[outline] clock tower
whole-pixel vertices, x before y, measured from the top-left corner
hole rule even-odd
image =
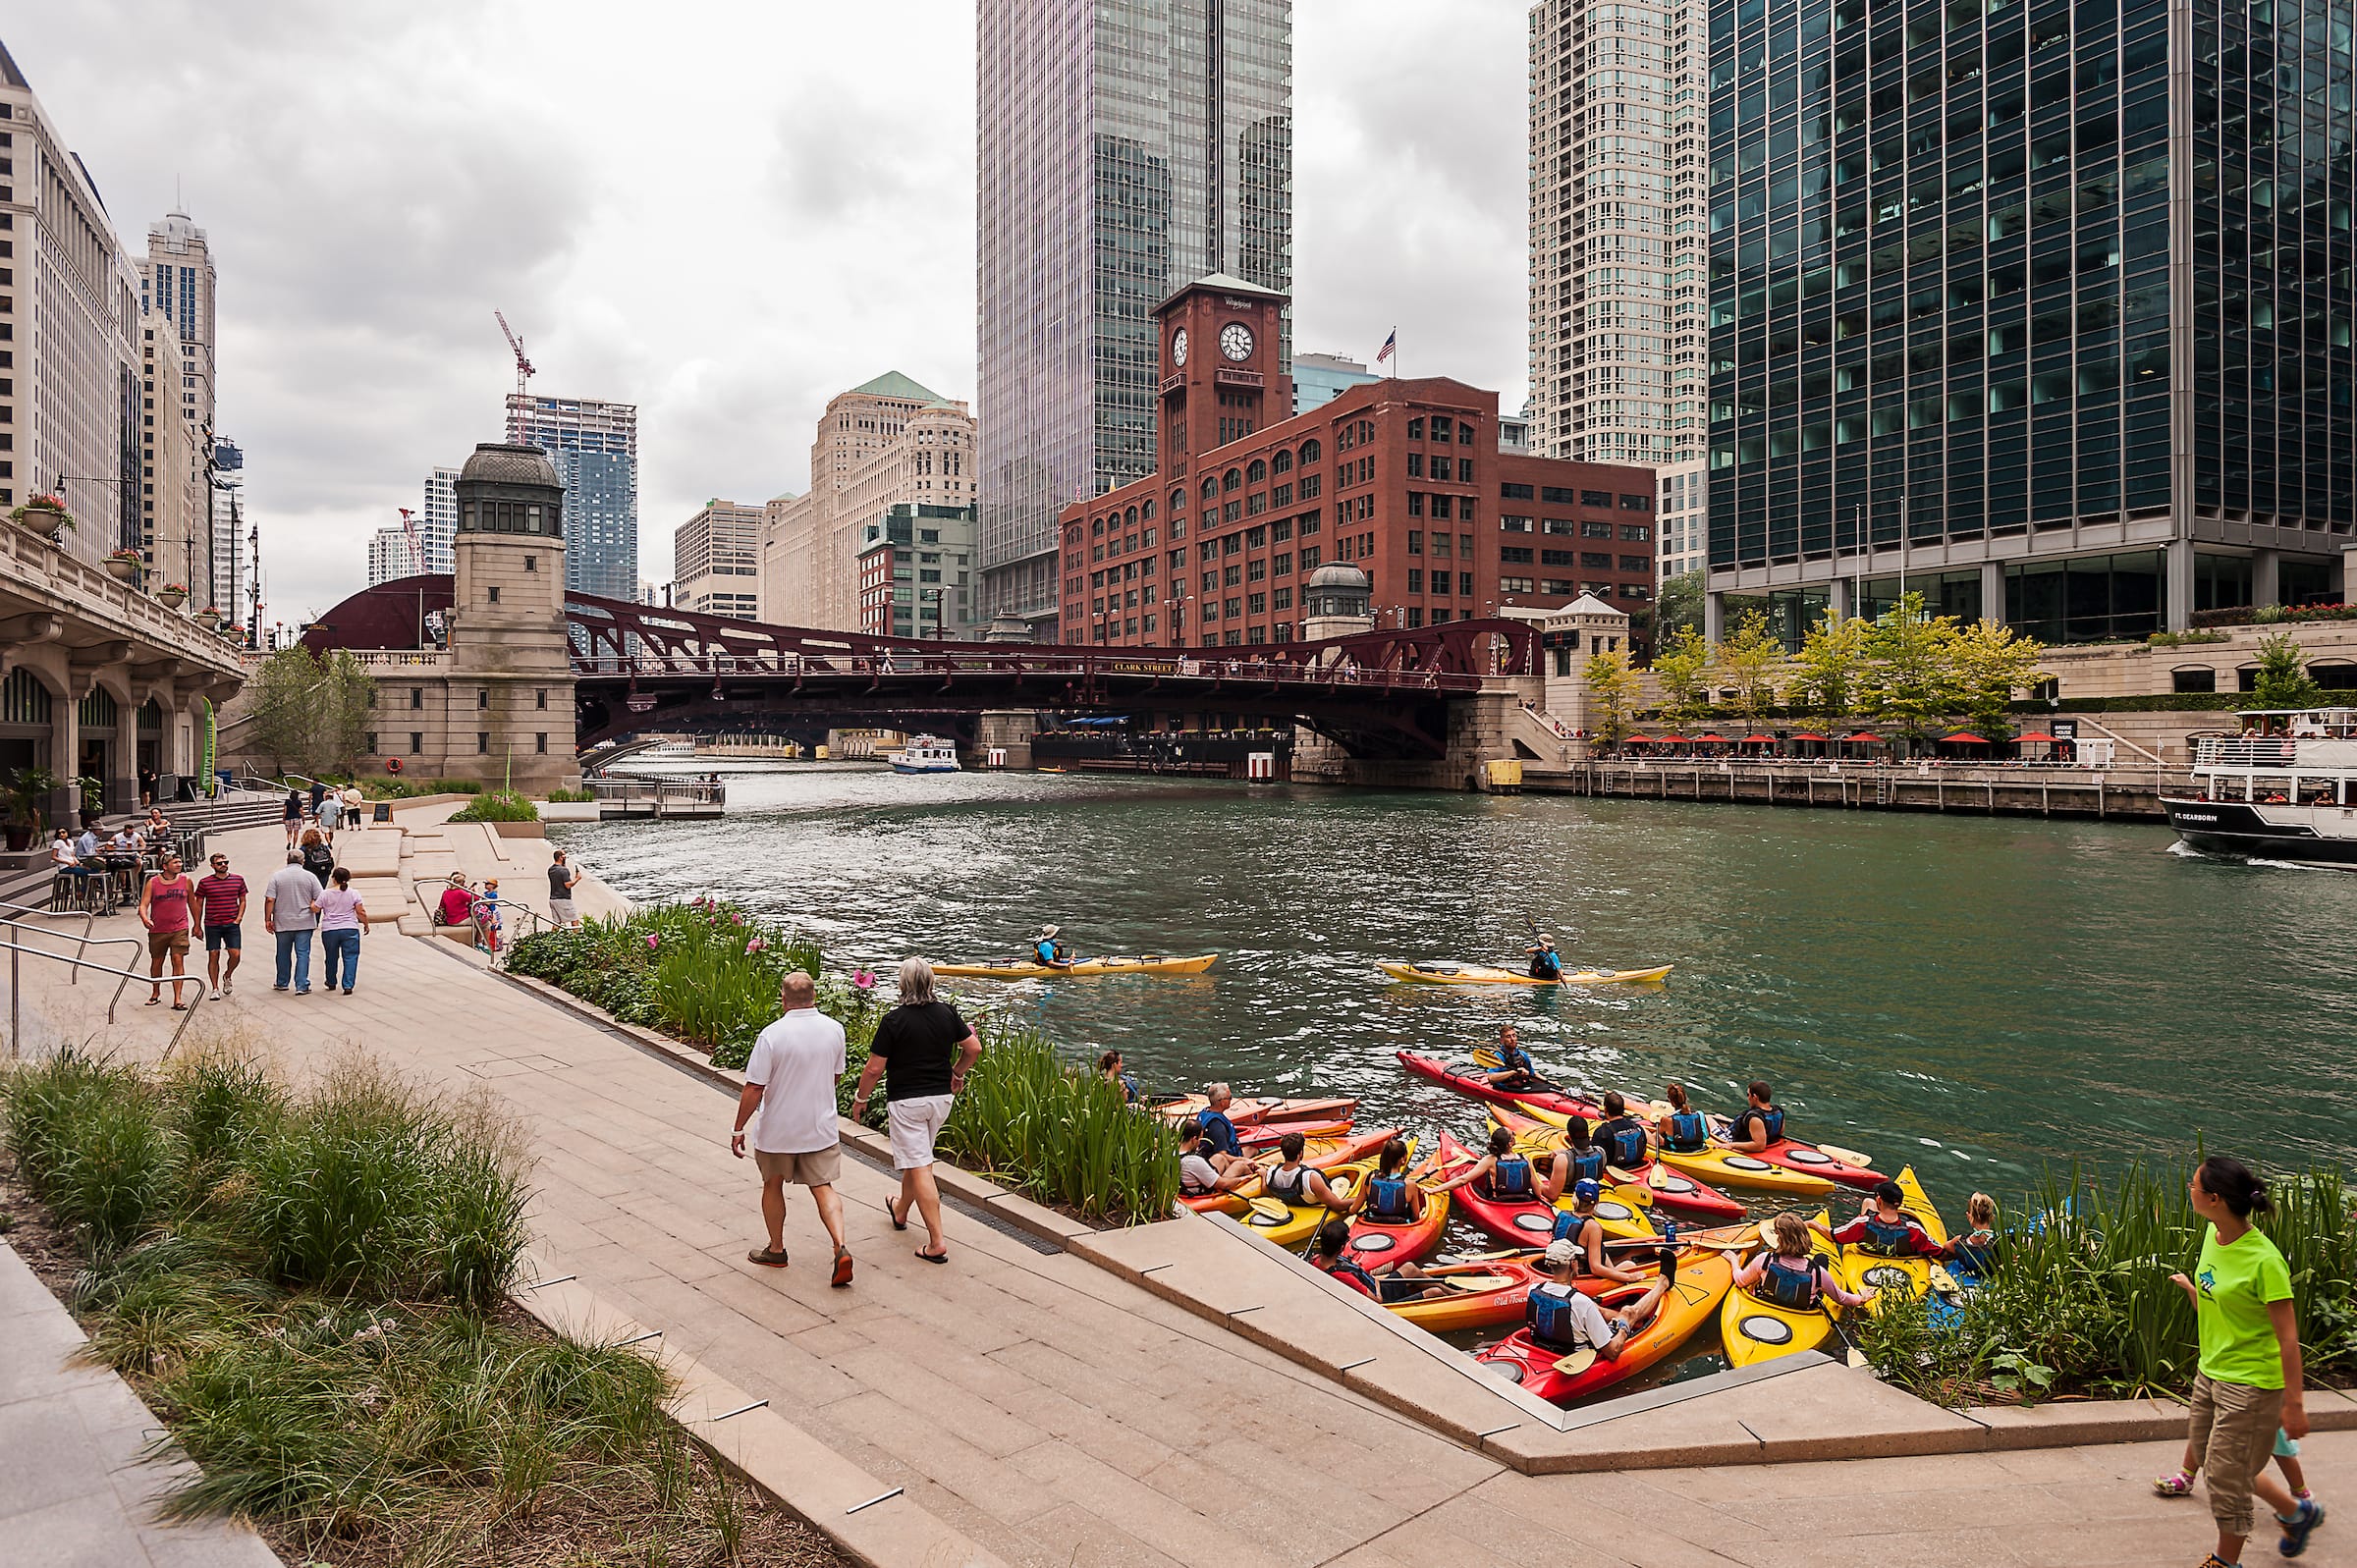
[[[1189,454],[1206,454],[1292,416],[1292,382],[1281,362],[1281,313],[1288,297],[1228,274],[1215,274],[1182,287],[1156,310],[1161,356],[1159,384],[1160,471],[1167,480],[1186,474]]]

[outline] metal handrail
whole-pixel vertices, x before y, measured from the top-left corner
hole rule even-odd
[[[10,1056],[13,1061],[21,1056],[21,987],[19,955],[27,953],[80,968],[89,968],[121,977],[108,1008],[108,1024],[115,1024],[115,1007],[125,987],[132,981],[148,981],[154,984],[195,985],[199,991],[163,1053],[168,1058],[211,988],[201,975],[151,977],[131,969],[116,969],[79,957],[13,943],[0,943],[11,954]],[[137,946],[137,939],[126,938],[95,939],[102,944],[125,943]],[[22,923],[8,919],[0,924],[13,927]]]
[[[0,899],[0,908],[14,910],[22,914],[57,917],[63,915],[81,914],[83,920],[83,928],[78,943],[76,956],[82,955],[91,939],[96,912],[90,909],[60,911]],[[69,984],[78,984],[78,975],[71,980]],[[53,883],[58,873],[53,872]]]

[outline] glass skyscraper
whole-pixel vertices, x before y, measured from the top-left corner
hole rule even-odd
[[[638,586],[638,500],[635,406],[512,393],[507,400],[509,442],[535,446],[547,453],[566,488],[564,508],[568,590],[629,601],[636,599]]]
[[[1154,471],[1159,351],[1152,311],[1182,285],[1223,272],[1278,292],[1290,292],[1291,140],[1290,0],[978,0],[978,148],[979,549],[984,617],[1011,614],[1032,622],[1036,637],[1056,638],[1060,595],[1057,515],[1063,506]]]
[[[2350,0],[1713,0],[1710,17],[1710,590],[1715,614],[1727,592],[1770,594],[1791,637],[1830,600],[1870,614],[1896,597],[1899,571],[1938,611],[2001,620],[2050,641],[2096,640],[2184,627],[2199,611],[2341,596],[2352,522],[2352,72]]]

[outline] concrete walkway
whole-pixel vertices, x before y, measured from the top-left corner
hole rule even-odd
[[[143,1464],[139,1453],[162,1426],[119,1376],[108,1370],[68,1364],[84,1337],[71,1316],[12,1248],[0,1240],[0,1562],[52,1568],[278,1568],[280,1559],[249,1530],[217,1521],[166,1526],[154,1518],[153,1501],[185,1471],[182,1464]]]
[[[948,1268],[915,1261],[915,1234],[891,1232],[882,1210],[890,1176],[850,1160],[843,1184],[859,1276],[850,1291],[827,1288],[825,1238],[801,1197],[789,1210],[790,1270],[760,1271],[742,1257],[756,1233],[754,1174],[726,1151],[732,1102],[712,1085],[487,973],[447,945],[381,935],[366,941],[356,997],[273,995],[258,975],[219,1011],[300,1072],[354,1045],[434,1081],[486,1091],[527,1122],[539,1163],[533,1220],[544,1276],[570,1275],[881,1480],[1011,1564],[1218,1564],[1231,1568],[1556,1560],[1573,1539],[1584,1561],[1665,1568],[1728,1561],[1763,1568],[1831,1562],[2128,1565],[2198,1561],[2209,1542],[2203,1504],[2154,1499],[2146,1483],[2174,1457],[2170,1444],[1616,1474],[1524,1477],[1073,1256],[1047,1252],[953,1210]],[[2311,1483],[2327,1497],[2357,1494],[2357,1433],[2336,1433],[2310,1443]],[[90,996],[27,975],[53,1027],[80,1039],[98,1029]],[[170,1015],[137,1009],[110,1038],[134,1053],[154,1050]],[[2350,1560],[2322,1537],[2313,1561]],[[273,829],[240,859],[260,864]]]

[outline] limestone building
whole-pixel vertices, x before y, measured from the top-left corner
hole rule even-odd
[[[715,498],[675,531],[673,607],[699,613],[753,620],[758,618],[758,550],[766,509]]]
[[[138,430],[140,468],[138,544],[147,565],[150,586],[179,583],[195,596],[209,596],[212,572],[213,535],[210,514],[210,431],[178,402],[191,360],[171,320],[148,313],[141,323],[141,423]],[[210,600],[197,597],[198,609]]]
[[[768,505],[761,547],[759,600],[762,619],[774,623],[855,631],[860,624],[858,562],[866,527],[899,505],[968,506],[975,504],[975,422],[964,403],[948,401],[896,370],[831,399],[816,430],[810,456],[811,486],[804,495],[780,497]]]

